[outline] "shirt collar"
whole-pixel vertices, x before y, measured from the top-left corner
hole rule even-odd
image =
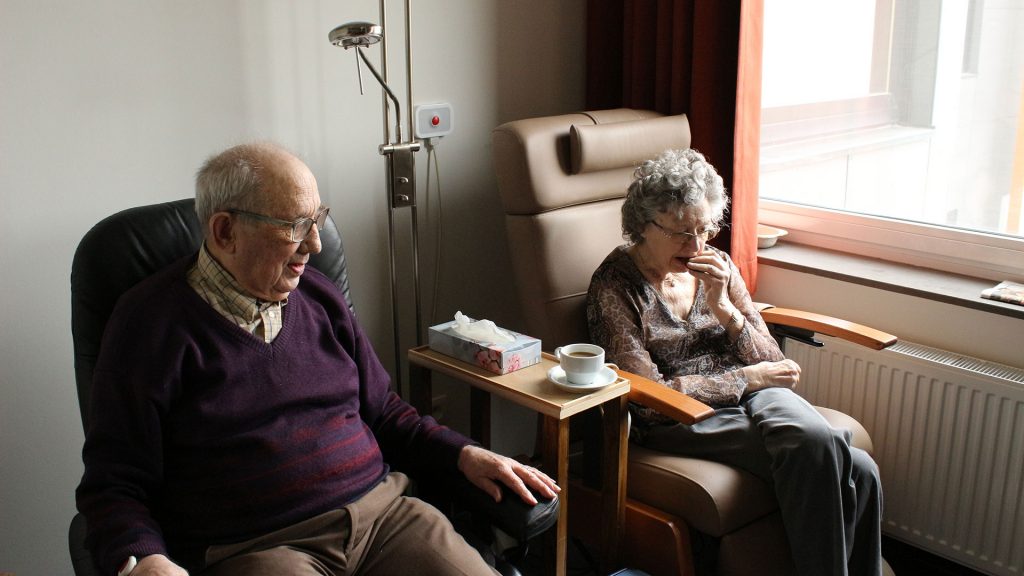
[[[245,293],[231,274],[209,253],[204,242],[199,253],[196,269],[200,281],[218,301],[225,311],[248,322],[256,322],[260,317],[260,311],[274,307],[283,306],[287,303],[287,299],[277,302],[269,302],[260,300]]]

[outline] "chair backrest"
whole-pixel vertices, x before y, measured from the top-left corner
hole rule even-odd
[[[194,199],[185,199],[170,202],[128,209],[105,218],[88,231],[79,244],[72,263],[71,287],[72,336],[75,361],[75,375],[83,427],[88,430],[89,403],[92,378],[105,326],[116,302],[123,293],[143,279],[183,257],[197,252],[202,242],[202,230],[194,208]],[[341,238],[335,223],[329,218],[320,234],[322,251],[310,258],[310,264],[331,278],[343,292],[350,308],[352,307],[344,252]]]
[[[654,111],[615,109],[512,121],[496,128],[491,136],[498,187],[504,210],[514,274],[525,319],[525,332],[541,339],[546,350],[568,343],[589,341],[584,311],[586,294],[593,271],[613,248],[623,243],[621,227],[621,205],[637,165],[669,148],[688,148],[691,142],[687,116],[662,116]]]

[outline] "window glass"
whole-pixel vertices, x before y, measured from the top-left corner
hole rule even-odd
[[[857,216],[872,219],[857,226],[908,231],[923,237],[951,238],[950,234],[967,234],[968,242],[984,245],[989,241],[1020,251],[1024,220],[1024,3],[1016,0],[765,0],[762,96],[762,139],[760,193],[764,210],[775,211],[776,222],[800,229],[808,216],[854,222]],[[827,233],[842,236],[842,225]],[[924,240],[914,250],[929,250]],[[779,220],[778,213],[797,214]],[[816,234],[825,234],[819,221]],[[762,211],[762,222],[772,220]]]
[[[870,92],[871,62],[874,31],[874,0],[852,0],[840,2],[804,1],[797,2],[768,0],[764,20],[765,24],[763,72],[762,107],[770,108],[867,96]],[[836,47],[823,50],[819,47]]]

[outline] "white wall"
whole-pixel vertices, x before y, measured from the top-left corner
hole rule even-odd
[[[70,331],[69,270],[75,245],[93,223],[122,208],[191,196],[193,173],[206,156],[236,142],[257,138],[276,140],[307,160],[345,238],[358,314],[386,365],[393,365],[383,181],[380,90],[364,72],[365,96],[358,95],[354,55],[329,45],[326,34],[337,24],[355,20],[379,21],[377,3],[371,0],[169,0],[80,2],[72,0],[0,0],[0,285],[5,302],[0,310],[0,570],[22,575],[70,574],[65,531],[74,511],[73,491],[81,475],[81,430],[73,378]],[[500,207],[494,190],[489,141],[489,130],[508,119],[580,110],[583,92],[583,1],[425,0],[414,4],[414,95],[417,102],[451,101],[456,111],[456,132],[439,144],[445,223],[438,317],[448,317],[457,309],[507,322],[518,314],[507,272],[509,266]],[[401,3],[394,3],[389,15],[391,78],[401,77]],[[433,243],[428,234],[423,241],[425,303],[431,302]],[[421,207],[421,229],[431,230]],[[381,51],[376,47],[368,54],[376,62]],[[418,155],[421,174],[427,157]]]

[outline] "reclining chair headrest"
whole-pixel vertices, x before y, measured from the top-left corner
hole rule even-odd
[[[513,266],[525,326],[517,328],[541,339],[546,350],[571,342],[586,341],[585,298],[591,274],[610,251],[622,242],[620,207],[637,165],[669,148],[687,148],[690,144],[689,124],[685,115],[666,117],[652,111],[616,109],[513,121],[497,127],[492,135],[495,170],[503,207]]]
[[[690,130],[686,115],[664,117],[604,124],[581,125],[573,124],[570,129],[571,159],[571,174],[579,174],[614,170],[625,167],[634,168],[646,160],[654,158],[667,149],[689,148],[690,142]]]
[[[504,212],[508,215],[538,214],[563,207],[623,197],[638,164],[669,148],[688,148],[691,140],[688,121],[685,115],[664,117],[653,111],[625,109],[615,109],[520,120],[506,123],[494,129],[492,136],[495,168]]]

